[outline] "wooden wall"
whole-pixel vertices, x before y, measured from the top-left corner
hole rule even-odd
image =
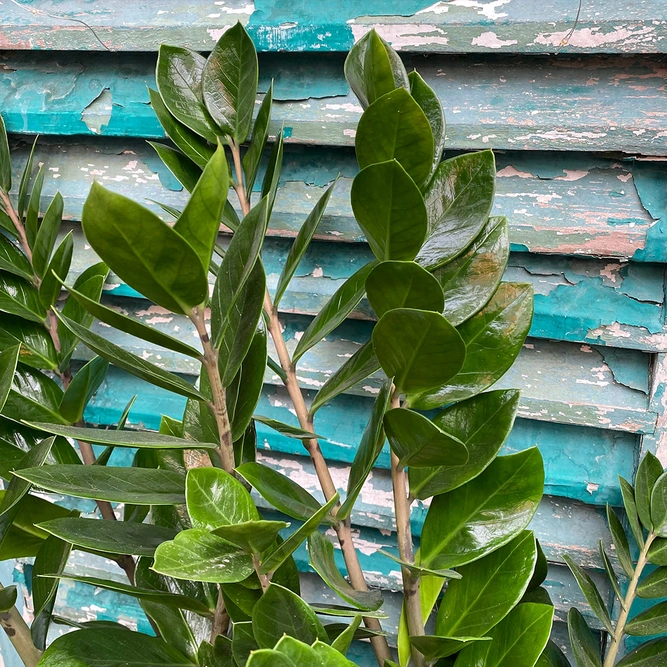
[[[576,0],[273,0],[51,1],[4,0],[0,5],[0,103],[11,136],[17,169],[21,167],[34,134],[41,134],[37,155],[48,166],[45,197],[60,189],[77,243],[73,270],[80,271],[95,258],[81,236],[78,219],[92,180],[135,198],[181,205],[186,195],[144,140],[164,137],[147,100],[158,47],[161,41],[208,51],[223,31],[238,20],[246,25],[260,51],[260,87],[275,79],[275,130],[284,124],[287,143],[284,171],[264,256],[270,288],[275,286],[292,238],[325,185],[339,173],[343,174],[316,237],[280,307],[288,336],[294,344],[318,308],[370,254],[351,213],[348,193],[356,168],[353,145],[360,108],[343,78],[344,52],[371,27],[375,27],[436,90],[446,111],[448,153],[493,147],[499,164],[495,212],[510,219],[512,252],[506,279],[533,283],[536,318],[517,364],[499,384],[522,389],[520,416],[505,449],[512,452],[538,444],[546,462],[546,494],[533,526],[550,559],[549,589],[557,607],[556,637],[564,639],[563,618],[572,603],[587,608],[562,559],[566,552],[594,573],[607,597],[610,593],[599,575],[598,539],[608,540],[602,511],[606,503],[621,504],[617,475],[631,478],[642,450],[655,451],[667,465],[665,279],[667,256],[667,119],[667,4],[662,0],[584,0],[579,14]],[[363,492],[354,518],[363,567],[370,581],[386,590],[394,632],[400,574],[376,549],[394,543],[387,452]],[[341,491],[378,383],[369,380],[318,413],[317,430]],[[133,425],[157,428],[160,412],[179,417],[184,402],[114,369],[85,416],[92,424],[114,423],[131,395],[139,394],[130,418]],[[370,335],[372,311],[364,305],[321,345],[304,357],[299,378],[305,388],[314,390]],[[79,618],[120,618],[147,630],[148,626],[134,600],[66,582],[58,597],[58,611]],[[315,475],[298,442],[260,428],[263,459],[319,495]],[[140,299],[134,291],[111,276],[105,298],[133,316],[191,341],[190,323]],[[260,413],[293,422],[286,394],[276,377],[267,372]],[[121,343],[186,376],[195,370],[190,360],[124,337]],[[305,574],[306,595],[320,598],[325,592],[313,574]],[[110,569],[111,565],[76,554],[80,570]],[[23,581],[30,564],[18,564],[13,573],[5,566],[3,578]],[[418,535],[426,508],[419,506],[412,515]],[[0,636],[6,667],[18,665]],[[307,571],[307,554],[301,549],[297,561]],[[127,454],[118,453],[115,463],[130,462]]]

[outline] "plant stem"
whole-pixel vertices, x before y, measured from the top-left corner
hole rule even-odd
[[[407,477],[404,469],[399,464],[399,458],[391,451],[391,469],[398,548],[400,557],[403,562],[414,564],[414,555],[410,521],[410,505],[407,488]],[[421,636],[425,635],[421,606],[419,576],[410,571],[407,567],[401,566],[403,584],[404,606],[409,636]],[[415,647],[411,647],[413,667],[425,667],[424,657]],[[393,387],[391,402],[391,409],[400,408],[399,394]]]
[[[7,612],[0,613],[0,624],[25,666],[26,667],[36,667],[42,653],[35,647],[32,641],[30,630],[15,605]],[[0,589],[4,588],[0,583]]]
[[[0,202],[3,206],[5,211],[15,227],[22,247],[29,261],[32,266],[32,251],[28,243],[25,228],[11,202],[9,194],[0,189]]]
[[[644,545],[640,552],[634,571],[624,598],[621,602],[622,607],[616,625],[615,630],[611,637],[610,645],[607,653],[605,657],[603,667],[613,667],[622,642],[629,614],[636,595],[636,590],[644,568],[648,562],[648,552],[651,545],[657,536],[652,530],[648,535]]]
[[[270,578],[265,574],[260,574],[260,558],[259,554],[253,554],[253,563],[254,567],[262,588],[262,592],[266,592],[270,584]]]
[[[218,351],[211,343],[204,319],[204,310],[196,307],[191,313],[190,318],[196,328],[203,347],[203,353],[202,362],[207,372],[211,389],[213,402],[212,409],[217,424],[220,440],[218,449],[223,468],[227,472],[233,475],[235,467],[234,453],[231,429],[227,408],[225,392],[223,388],[218,366]]]
[[[217,635],[226,635],[229,625],[230,617],[226,611],[221,589],[218,585],[218,598],[214,617],[211,630],[210,643],[214,645]]]
[[[236,182],[232,183],[237,194],[241,208],[243,216],[247,215],[250,209],[250,195],[246,192],[244,184],[241,158],[240,151],[240,147],[234,140],[230,140],[230,146],[233,158],[236,177]]]

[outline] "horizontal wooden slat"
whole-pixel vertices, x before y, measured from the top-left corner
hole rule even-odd
[[[5,4],[0,40],[2,48],[154,51],[162,41],[183,44],[202,50],[210,49],[223,31],[238,21],[245,24],[260,50],[344,51],[373,26],[398,49],[410,51],[464,52],[501,50],[505,52],[648,52],[663,51],[667,14],[661,0],[645,0],[640,3],[627,3],[621,0],[607,0],[604,12],[596,11],[598,5],[585,3],[581,6],[562,0],[535,4],[532,0],[498,0],[494,2],[414,0],[368,0],[325,4],[301,3],[297,10],[291,2],[271,0],[237,0],[185,4],[170,0],[158,4],[144,1],[129,5],[121,0],[110,0],[101,7],[83,6],[75,0],[41,3],[38,7],[22,2]]]
[[[667,105],[663,92],[667,72],[663,56],[644,57],[538,58],[516,59],[414,56],[406,59],[408,69],[417,68],[441,98],[447,120],[448,149],[486,148],[524,150],[587,150],[664,155],[667,147],[663,128]],[[154,87],[155,56],[148,54],[93,54],[5,53],[0,59],[0,106],[10,131],[28,133],[160,137],[163,133],[148,103],[147,86]],[[274,133],[284,124],[288,142],[352,146],[361,109],[343,78],[343,56],[271,56],[261,59],[261,89],[266,89],[272,77],[277,79],[272,129]]]

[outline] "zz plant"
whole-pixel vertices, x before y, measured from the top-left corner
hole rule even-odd
[[[606,576],[614,596],[612,602],[618,606],[618,617],[613,620],[609,607],[591,577],[567,557],[567,562],[592,609],[608,635],[607,652],[601,653],[599,642],[595,638],[581,612],[573,607],[568,614],[568,630],[577,667],[660,667],[667,663],[667,605],[664,599],[667,595],[667,475],[658,459],[650,452],[645,455],[637,469],[634,487],[624,478],[619,479],[627,520],[638,551],[637,558],[633,559],[629,539],[621,521],[613,509],[607,505],[607,518],[616,557],[625,581],[623,586],[601,539],[600,553]],[[625,638],[640,638],[641,644],[622,658]],[[643,611],[634,604],[645,599]],[[657,597],[663,601],[652,603]],[[650,639],[658,635],[664,637]]]
[[[101,430],[72,425],[73,420],[7,414],[50,436],[138,450],[133,468],[112,467],[104,454],[95,461],[20,460],[10,481],[27,499],[32,488],[107,503],[126,503],[121,521],[34,515],[34,526],[70,547],[125,560],[128,583],[80,576],[67,570],[65,554],[40,566],[34,589],[64,577],[136,597],[153,625],[155,638],[114,624],[73,623],[78,629],[55,640],[40,657],[39,667],[197,664],[203,667],[238,666],[352,665],[345,655],[354,639],[369,637],[380,665],[396,665],[382,628],[382,596],[366,584],[350,528],[355,503],[386,441],[390,447],[398,552],[385,554],[401,566],[405,602],[398,636],[398,664],[531,667],[547,658],[553,608],[543,587],[547,563],[528,525],[543,495],[543,463],[537,448],[498,457],[516,418],[518,390],[489,390],[514,362],[531,325],[532,293],[528,285],[501,282],[509,251],[507,220],[491,216],[495,184],[495,160],[490,150],[441,161],[446,129],[439,98],[417,72],[407,73],[398,55],[373,31],[359,41],[347,57],[344,74],[364,109],[355,137],[360,170],[351,185],[351,206],[375,258],[345,281],[295,342],[286,340],[279,316],[279,304],[322,218],[336,182],[325,191],[295,238],[274,293],[269,293],[260,253],[270,224],[282,166],[285,136],[278,132],[256,188],[271,125],[272,88],[257,102],[258,60],[253,44],[240,23],[225,33],[207,59],[185,47],[161,46],[151,104],[173,145],[153,144],[158,154],[191,195],[182,211],[163,206],[170,224],[136,202],[94,183],[84,207],[81,226],[89,244],[121,280],[192,327],[200,340],[197,347],[101,304],[57,267],[50,273],[67,287],[69,303],[119,331],[194,359],[202,369],[197,386],[101,337],[65,309],[53,312],[59,327],[109,363],[188,400],[181,420],[164,415],[159,433],[127,429]],[[345,497],[340,498],[316,435],[316,412],[333,398],[379,371],[384,378],[350,470]],[[365,294],[378,319],[370,339],[307,401],[298,381],[298,363],[357,307]],[[324,504],[292,480],[263,464],[256,445],[255,421],[302,441],[318,475]],[[293,553],[306,541],[312,567],[341,600],[341,605],[310,605],[301,598]],[[299,425],[289,425],[254,413],[267,369],[285,384]],[[411,533],[411,506],[417,501],[431,501],[419,543]],[[342,575],[322,526],[335,532],[348,578]],[[233,233],[226,250],[217,245],[220,222]],[[264,519],[256,500],[261,508],[276,510],[283,516]],[[36,443],[37,451],[48,450],[52,437]],[[332,616],[351,619],[347,624],[331,623]],[[11,367],[2,376],[11,385]]]

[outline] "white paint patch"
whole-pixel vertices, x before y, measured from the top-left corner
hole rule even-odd
[[[368,23],[368,16],[364,19],[352,19],[348,21],[352,30],[355,43],[373,28],[397,50],[419,46],[447,45],[449,40],[446,36],[446,32],[436,25],[413,24],[404,23],[391,25],[385,24],[372,25]]]
[[[588,483],[586,489],[589,494],[593,495],[594,493],[598,491],[600,485],[596,483]]]
[[[628,174],[619,174],[617,175],[617,179],[624,183],[626,183],[633,178],[631,173],[626,173]]]
[[[534,178],[533,174],[529,172],[520,171],[514,167],[509,165],[497,172],[497,177],[503,178],[504,177],[517,177],[525,179],[528,178]]]
[[[218,0],[214,2],[215,7],[216,5],[222,13],[235,15],[244,14],[249,16],[255,11],[255,7],[254,3],[249,3],[242,7],[238,7],[232,3],[232,6],[226,6],[228,1],[229,0]]]
[[[481,2],[478,0],[451,0],[448,4],[451,6],[455,6],[476,9],[480,10],[476,13],[487,18],[487,19],[494,20],[501,18],[506,17],[508,13],[500,13],[496,11],[499,8],[510,3],[512,0],[493,0],[490,2]]]
[[[499,49],[508,46],[514,45],[519,42],[516,40],[503,40],[499,38],[495,32],[487,31],[477,37],[473,38],[472,43],[473,46],[480,46],[492,49]]]
[[[589,172],[585,170],[572,170],[564,169],[565,176],[558,176],[553,180],[570,181],[576,181],[581,179],[588,175]]]
[[[221,28],[211,28],[207,29],[207,32],[213,41],[217,43],[220,38],[226,31],[232,27],[231,25],[226,25]]]
[[[360,105],[352,103],[341,103],[339,104],[326,104],[325,107],[326,110],[338,111],[341,110],[352,113],[362,113],[363,109]]]
[[[540,33],[532,43],[556,47],[562,46],[564,42],[568,46],[583,48],[594,48],[621,42],[626,45],[635,44],[639,42],[653,41],[655,28],[649,27],[643,27],[636,30],[622,27],[618,27],[608,33],[601,33],[599,27],[578,29],[570,34],[570,29],[553,33]]]
[[[619,276],[618,272],[622,265],[618,263],[609,263],[611,264],[606,264],[604,268],[600,271],[600,275],[608,279],[613,283],[616,283]]]
[[[343,134],[345,136],[352,137],[350,138],[355,138],[356,136],[356,130],[352,129],[344,129]]]

